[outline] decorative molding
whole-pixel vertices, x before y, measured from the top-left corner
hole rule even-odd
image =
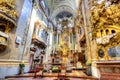
[[[91,9],[90,14],[90,19],[92,31],[92,39],[96,40],[97,47],[96,54],[98,56],[96,56],[98,60],[112,60],[112,58],[109,58],[108,51],[108,50],[110,47],[119,46],[120,44],[120,22],[119,24],[120,20],[120,6],[119,2],[113,2],[112,0],[106,1],[97,2],[97,0],[95,4],[94,4],[94,0],[93,1],[93,2],[90,3],[92,4],[90,8],[91,8],[90,11]],[[97,53],[98,53],[99,48],[100,49],[103,49],[105,53],[104,58],[100,58]],[[112,4],[107,4],[107,3],[111,3]]]
[[[0,60],[0,66],[12,67],[13,66],[19,66],[19,65],[21,62],[21,60]],[[29,66],[29,62],[28,61],[24,61],[25,65],[28,66]]]

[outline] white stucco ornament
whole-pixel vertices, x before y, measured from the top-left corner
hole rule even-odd
[[[117,34],[115,33],[113,34],[107,35],[96,39],[97,44],[105,44],[109,43],[110,39],[111,38]]]

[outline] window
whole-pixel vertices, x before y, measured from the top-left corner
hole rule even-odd
[[[42,0],[41,3],[44,9],[46,8],[44,1]]]

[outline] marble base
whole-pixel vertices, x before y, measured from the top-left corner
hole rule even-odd
[[[19,74],[19,67],[20,61],[10,60],[0,60],[0,78],[5,78],[5,76],[9,76]],[[29,70],[29,66],[28,62],[25,62],[25,67],[24,72],[28,72]]]
[[[8,66],[4,67],[6,66],[2,67],[0,65],[0,78],[5,78],[5,76],[9,76],[19,74],[19,67],[17,67],[15,66],[16,67],[11,66],[13,67],[6,67]],[[26,66],[24,70],[25,73],[29,71],[29,66]]]

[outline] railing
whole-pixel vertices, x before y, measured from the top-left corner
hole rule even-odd
[[[97,68],[98,68],[100,72],[100,76],[101,80],[106,79],[104,80],[108,79],[115,80],[120,80],[120,61],[114,61],[110,60],[112,61],[103,61],[97,62]]]

